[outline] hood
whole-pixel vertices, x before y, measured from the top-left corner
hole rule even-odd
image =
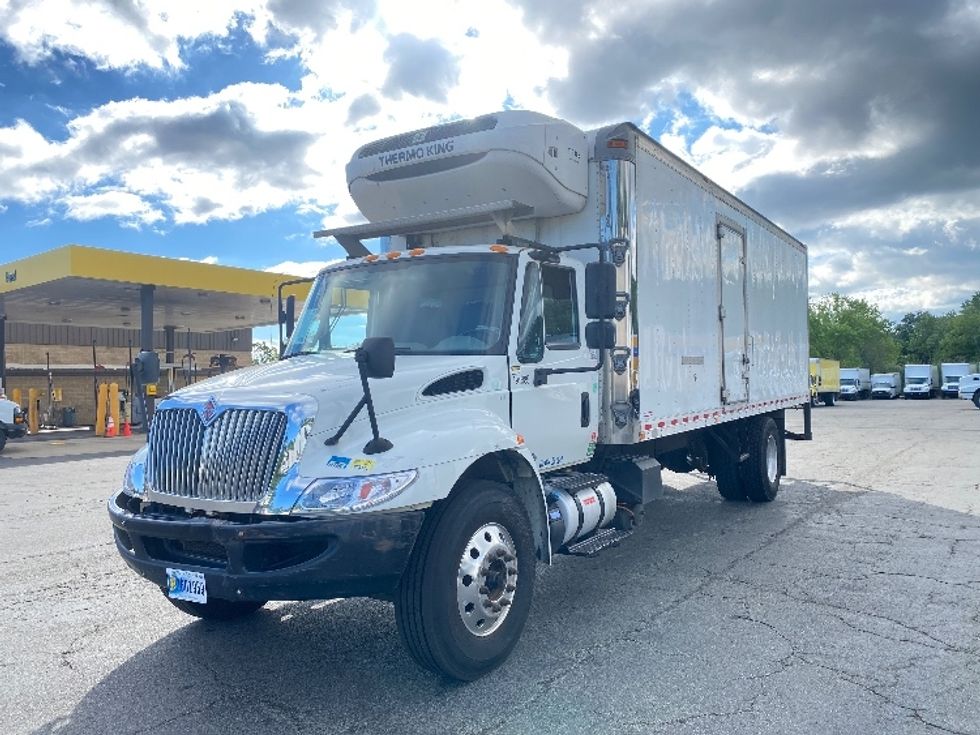
[[[160,404],[160,408],[166,408],[168,403],[201,406],[211,401],[220,406],[246,406],[258,408],[285,409],[298,404],[310,406],[302,412],[307,416],[316,411],[314,434],[331,431],[340,426],[363,395],[357,365],[351,352],[303,355],[269,364],[248,367],[203,381],[177,391]],[[490,374],[501,372],[488,369],[491,362],[499,360],[504,371],[504,356],[398,355],[393,378],[369,381],[376,413],[379,417],[405,408],[424,399],[421,391],[435,380],[469,369],[485,370],[484,389],[500,390],[500,379],[493,380]],[[367,420],[366,411],[361,411],[357,420]]]

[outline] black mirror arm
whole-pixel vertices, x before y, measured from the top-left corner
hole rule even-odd
[[[363,348],[359,348],[355,354],[362,387],[363,395],[336,433],[324,441],[325,446],[332,446],[336,445],[361,411],[366,405],[373,437],[365,446],[363,450],[365,454],[375,454],[387,451],[393,447],[392,442],[380,436],[372,398],[368,381],[367,355],[363,352]]]
[[[596,365],[592,366],[572,368],[536,368],[534,372],[534,385],[537,386],[547,384],[549,375],[559,374],[597,372],[604,366],[605,349],[600,349],[598,361]]]

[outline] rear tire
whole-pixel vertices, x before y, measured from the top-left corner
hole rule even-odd
[[[178,609],[191,616],[207,620],[218,621],[228,621],[240,618],[257,612],[266,603],[262,601],[233,601],[216,598],[209,598],[207,603],[199,603],[167,597],[168,601]]]
[[[832,393],[826,393],[821,395],[821,397],[825,406],[831,407],[835,405],[835,395]]]
[[[980,389],[974,393],[972,400],[973,404],[980,410]]]
[[[728,454],[718,443],[712,441],[709,451],[709,468],[714,475],[719,493],[726,501],[739,502],[745,501],[747,497],[735,459]],[[731,432],[728,439],[738,441],[737,432]],[[739,450],[738,446],[733,448],[737,455]]]
[[[5,446],[7,441],[7,437],[5,433],[0,432],[0,451],[2,451],[3,450]]]
[[[764,416],[750,420],[746,435],[746,450],[749,456],[741,465],[740,472],[743,487],[748,498],[754,502],[770,502],[776,498],[779,490],[779,437],[777,423],[770,417]]]
[[[492,671],[508,657],[520,638],[532,604],[535,576],[535,548],[530,524],[523,506],[504,485],[478,479],[442,506],[430,510],[396,593],[395,606],[397,625],[404,643],[414,660],[422,667],[456,680],[472,681]]]

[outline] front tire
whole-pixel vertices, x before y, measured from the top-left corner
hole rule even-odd
[[[980,389],[974,393],[972,400],[973,404],[980,410]]]
[[[229,621],[250,615],[258,611],[266,603],[262,601],[235,601],[211,598],[205,603],[199,603],[167,597],[168,601],[178,609],[191,616],[212,621]]]
[[[0,432],[0,451],[2,451],[3,450],[5,446],[7,441],[7,437],[5,433]]]
[[[520,638],[532,604],[535,576],[535,549],[530,524],[523,506],[504,485],[478,479],[440,507],[434,507],[423,526],[395,597],[396,622],[405,646],[418,665],[453,679],[470,682],[492,671],[508,657]]]

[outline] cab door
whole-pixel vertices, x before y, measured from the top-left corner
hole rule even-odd
[[[510,382],[512,394],[512,426],[533,453],[540,471],[546,471],[587,461],[594,451],[599,409],[598,372],[553,373],[546,376],[546,381],[535,385],[535,372],[544,369],[580,368],[595,365],[598,358],[590,354],[584,342],[584,314],[582,295],[584,291],[584,266],[576,261],[552,264],[522,258],[521,276],[510,353]]]

